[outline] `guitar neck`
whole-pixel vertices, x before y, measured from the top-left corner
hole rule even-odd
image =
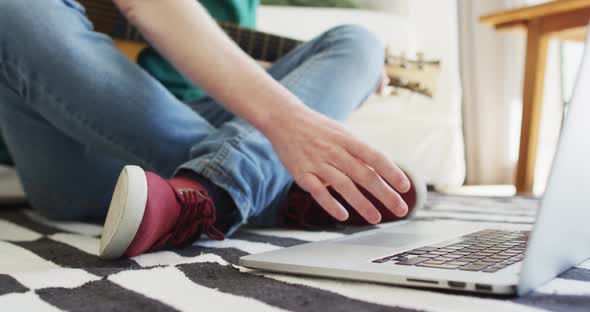
[[[244,51],[254,59],[270,62],[274,62],[297,46],[303,42],[296,40],[254,30],[230,23],[217,21],[219,25],[234,42]],[[93,22],[95,30],[109,35],[114,38],[131,41],[147,43],[136,28],[132,26],[116,7],[112,0],[79,0],[85,7],[88,18]]]
[[[235,24],[217,21],[221,27],[236,43],[239,47],[254,59],[265,61],[272,63],[280,58],[302,43],[302,41],[271,34],[240,26]]]

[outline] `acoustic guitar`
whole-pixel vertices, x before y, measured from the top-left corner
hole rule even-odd
[[[407,58],[403,55],[394,56],[386,51],[385,68],[390,80],[390,84],[394,89],[403,88],[432,98],[435,88],[437,79],[440,72],[440,61],[424,60],[422,53],[414,59]],[[254,59],[266,62],[272,63],[304,42],[298,40],[239,26],[234,24],[218,21],[219,25],[232,40],[244,51]],[[93,24],[96,31],[104,33],[116,39],[148,45],[137,29],[130,24],[117,8],[112,0],[78,0],[81,4],[85,6],[86,14]]]

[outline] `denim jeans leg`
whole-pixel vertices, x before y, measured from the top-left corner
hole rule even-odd
[[[118,173],[124,164],[134,164],[169,178],[178,165],[188,160],[191,147],[215,130],[207,121],[177,99],[158,82],[117,50],[109,37],[94,31],[81,6],[73,0],[2,0],[0,7],[0,124],[9,148],[15,159],[17,170],[23,181],[26,193],[33,206],[47,216],[60,219],[83,220],[104,217]]]
[[[59,220],[100,221],[104,218],[116,180],[125,163],[118,159],[99,153],[90,146],[86,146],[72,139],[54,127],[35,112],[22,103],[23,99],[0,83],[0,128],[16,164],[21,181],[26,191],[29,202],[44,216]]]

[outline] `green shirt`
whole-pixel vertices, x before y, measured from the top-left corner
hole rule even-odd
[[[195,100],[205,95],[205,93],[182,75],[170,64],[152,48],[147,48],[140,53],[138,60],[138,64],[161,83],[179,99],[186,102]],[[209,12],[216,20],[234,23],[247,27],[254,28],[256,23],[256,10],[259,4],[259,0],[198,0]],[[12,164],[10,156],[2,139],[0,134],[0,164]],[[199,45],[203,48],[207,48],[206,43],[200,42],[194,42],[195,48],[200,48]]]
[[[200,98],[205,95],[204,91],[199,88],[181,74],[169,63],[152,48],[147,48],[140,53],[138,60],[138,64],[159,81],[180,100],[187,102],[193,101]],[[256,10],[259,4],[259,0],[198,0],[207,9],[214,19],[237,24],[247,27],[254,28],[256,23]],[[194,42],[195,48],[207,48],[206,42]],[[188,37],[187,40],[192,40]]]

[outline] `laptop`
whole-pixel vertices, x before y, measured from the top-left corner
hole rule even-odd
[[[487,228],[480,224],[454,221],[408,221],[396,223],[377,229],[335,239],[310,243],[263,253],[241,257],[240,264],[249,268],[287,273],[419,287],[434,288],[502,295],[523,295],[590,257],[590,143],[587,138],[590,131],[590,53],[587,39],[584,55],[566,118],[564,122],[546,190],[541,202],[534,226],[515,225]]]

